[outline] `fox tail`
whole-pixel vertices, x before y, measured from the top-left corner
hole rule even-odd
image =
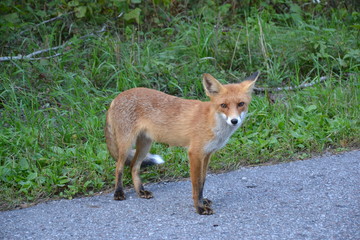
[[[141,165],[141,169],[142,168],[155,165],[163,164],[164,162],[163,158],[161,156],[153,154],[148,153],[143,161]],[[135,154],[136,150],[134,149],[130,151],[128,155],[125,164],[129,166],[130,166],[131,161],[133,158]]]

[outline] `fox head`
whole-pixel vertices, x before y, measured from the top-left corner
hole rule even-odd
[[[210,101],[215,109],[216,113],[220,115],[230,126],[239,127],[245,118],[251,100],[251,96],[255,83],[259,76],[258,71],[239,84],[231,84],[223,85],[211,75],[206,73],[203,76],[203,85],[207,95],[210,99]]]

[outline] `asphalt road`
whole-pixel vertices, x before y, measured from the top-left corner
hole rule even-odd
[[[157,239],[224,239],[297,239],[345,239],[360,239],[360,150],[352,152],[269,166],[245,168],[230,173],[208,176],[205,188],[205,196],[212,200],[215,214],[210,216],[203,216],[196,214],[192,205],[190,181],[153,184],[147,185],[147,189],[153,191],[155,198],[149,200],[137,198],[133,190],[127,190],[127,201],[114,201],[111,194],[71,200],[52,201],[25,209],[0,212],[0,239]]]

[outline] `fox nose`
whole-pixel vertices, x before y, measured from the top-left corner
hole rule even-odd
[[[234,118],[235,119],[231,119],[231,123],[234,125],[236,125],[238,123],[238,119]]]

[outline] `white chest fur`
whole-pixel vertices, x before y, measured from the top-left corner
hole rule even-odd
[[[245,118],[246,114],[244,111],[240,116],[240,120],[237,125],[233,126],[233,125],[228,124],[226,120],[227,118],[225,115],[219,114],[216,115],[216,124],[214,130],[213,128],[214,137],[212,140],[205,145],[204,150],[206,153],[210,153],[215,151],[225,146],[227,142],[230,137],[241,125]]]

